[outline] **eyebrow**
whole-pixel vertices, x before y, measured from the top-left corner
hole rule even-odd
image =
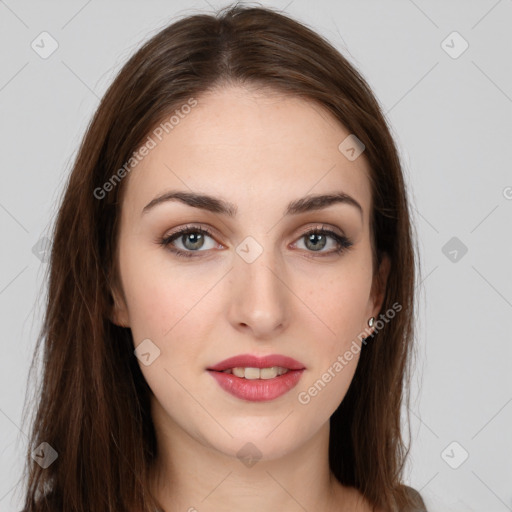
[[[235,217],[238,210],[237,206],[220,198],[205,194],[192,192],[176,191],[170,191],[156,197],[143,208],[142,215],[159,205],[169,201],[178,201],[192,207],[231,217]],[[283,216],[301,214],[306,212],[320,210],[335,204],[348,204],[358,209],[362,220],[363,216],[363,209],[359,202],[349,195],[343,192],[335,192],[337,193],[318,195],[309,195],[299,199],[291,201],[287,206]]]

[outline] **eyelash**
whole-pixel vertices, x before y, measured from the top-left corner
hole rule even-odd
[[[168,236],[158,240],[158,243],[163,246],[177,256],[186,258],[197,257],[202,252],[207,252],[205,251],[185,251],[178,249],[171,245],[172,242],[185,234],[200,233],[208,236],[214,238],[212,233],[207,227],[185,226]],[[353,245],[352,241],[348,238],[328,229],[325,229],[322,225],[322,228],[314,228],[302,234],[299,238],[300,239],[310,235],[327,235],[334,239],[339,246],[335,249],[326,253],[318,253],[321,257],[334,254],[340,254],[344,252]],[[307,251],[310,252],[314,254],[314,251]]]

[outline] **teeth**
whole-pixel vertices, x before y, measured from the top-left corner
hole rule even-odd
[[[242,378],[246,377],[245,376],[245,370],[246,369],[237,367],[232,369],[232,373],[236,376]],[[260,377],[259,376],[259,372],[258,370],[258,374],[256,378]]]
[[[231,373],[236,376],[240,378],[244,378],[249,380],[264,379],[271,379],[284,374],[290,370],[282,367],[275,366],[268,368],[254,368],[250,367],[246,368],[239,367],[231,368],[233,369],[224,370],[224,373]]]

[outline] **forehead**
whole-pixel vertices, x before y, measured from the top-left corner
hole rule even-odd
[[[140,212],[150,200],[169,189],[207,193],[224,198],[238,205],[238,210],[253,206],[255,198],[259,198],[259,204],[282,206],[299,197],[312,194],[343,192],[352,196],[363,206],[366,223],[371,202],[371,193],[368,177],[369,167],[363,154],[352,162],[337,148],[351,133],[320,104],[277,92],[230,86],[215,90],[196,98],[195,107],[179,110],[172,123],[161,125],[149,133],[153,147],[129,175],[124,201]],[[169,121],[171,114],[162,121]]]

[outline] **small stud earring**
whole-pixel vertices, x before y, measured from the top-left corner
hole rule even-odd
[[[375,319],[376,318],[372,317],[368,320],[368,325],[369,327],[373,327]]]

